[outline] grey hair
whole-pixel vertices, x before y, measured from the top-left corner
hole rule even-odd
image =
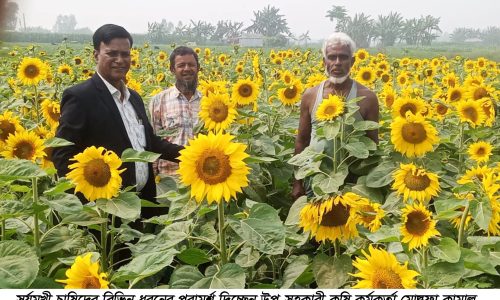
[[[335,32],[329,36],[324,42],[322,48],[323,57],[326,57],[326,49],[328,46],[335,45],[339,44],[343,46],[348,46],[351,52],[352,57],[356,51],[356,45],[355,43],[350,36],[342,32]]]

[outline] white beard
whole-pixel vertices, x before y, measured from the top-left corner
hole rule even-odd
[[[350,74],[348,74],[342,77],[336,77],[330,76],[328,80],[332,83],[335,84],[341,84],[348,78]]]

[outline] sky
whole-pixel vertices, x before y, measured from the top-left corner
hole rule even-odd
[[[347,0],[308,0],[304,1],[286,0],[252,0],[248,1],[228,0],[89,0],[82,1],[62,0],[9,0],[19,3],[19,16],[24,18],[27,26],[40,26],[51,30],[58,15],[75,15],[77,22],[77,28],[88,27],[93,31],[103,24],[114,23],[122,26],[132,33],[146,33],[148,22],[160,21],[165,19],[176,24],[181,21],[185,24],[192,21],[205,20],[215,25],[220,20],[243,21],[245,27],[250,26],[254,17],[253,11],[261,10],[268,5],[278,8],[287,21],[292,33],[297,36],[309,31],[309,36],[314,39],[322,39],[334,31],[334,23],[324,16],[333,5],[344,6],[349,16],[362,12],[369,15],[374,19],[379,15],[387,15],[390,11],[399,12],[405,19],[429,15],[441,18],[439,25],[443,32],[451,33],[454,28],[460,27],[485,28],[489,26],[500,26],[500,18],[497,14],[500,10],[500,0],[477,0],[473,1],[453,0],[414,0],[410,1],[398,0],[365,0],[361,1]]]

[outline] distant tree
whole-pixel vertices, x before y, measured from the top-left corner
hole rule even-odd
[[[460,28],[455,28],[450,37],[453,42],[463,42],[467,40],[467,39],[478,38],[480,37],[480,30],[471,28],[459,27]]]
[[[177,25],[174,27],[173,34],[176,38],[183,39],[189,38],[190,34],[190,30],[189,26],[186,25],[181,22],[183,21],[179,21]]]
[[[425,17],[422,16],[418,19],[414,18],[405,20],[403,27],[403,38],[408,45],[430,45],[433,40],[439,36],[437,33],[442,31],[439,27],[440,17],[437,18],[429,15]]]
[[[197,21],[190,20],[191,24],[189,28],[191,36],[197,43],[204,43],[209,39],[211,38],[215,31],[216,27],[208,22],[199,20]]]
[[[221,20],[217,22],[216,28],[213,35],[211,39],[214,41],[224,43],[231,43],[229,44],[235,43],[237,39],[241,36],[243,26],[243,22],[236,22],[225,20]]]
[[[492,26],[490,26],[480,32],[480,37],[483,41],[484,43],[494,45],[500,45],[500,27]]]
[[[326,17],[330,19],[332,22],[336,20],[337,24],[336,22],[335,30],[341,32],[345,32],[346,26],[347,21],[348,23],[349,17],[347,14],[347,10],[342,6],[339,6],[333,5],[331,9],[327,11],[327,13]]]
[[[306,48],[308,45],[308,43],[311,39],[309,35],[309,30],[299,36],[298,39],[299,43],[303,43]]]
[[[147,36],[148,40],[154,43],[165,43],[169,35],[173,32],[174,28],[174,24],[172,22],[168,22],[164,19],[162,19],[161,23],[157,22],[151,22],[153,23],[148,22],[148,31]]]
[[[22,29],[22,32],[39,33],[48,33],[52,32],[48,29],[44,28],[40,26],[35,26],[37,27],[27,27]]]
[[[12,2],[0,1],[1,6],[0,9],[0,29],[14,30],[16,29],[17,21],[17,16],[19,8],[17,3],[16,2]]]
[[[271,42],[271,45],[283,45],[287,43],[287,36],[291,36],[291,33],[284,15],[279,14],[279,9],[269,5],[263,9],[259,11],[253,12],[255,18],[250,26],[243,30],[250,33],[256,33],[261,34],[268,38]]]
[[[380,39],[381,46],[393,46],[398,38],[400,38],[403,30],[403,17],[398,13],[394,12],[390,12],[389,15],[383,16],[384,15],[379,15],[377,20],[374,24],[374,36]]]
[[[93,32],[90,28],[86,27],[82,27],[84,28],[78,28],[74,29],[73,33],[78,34],[93,34]]]
[[[75,17],[72,13],[71,15],[58,15],[58,16],[52,30],[57,33],[73,33],[75,29],[77,22]]]

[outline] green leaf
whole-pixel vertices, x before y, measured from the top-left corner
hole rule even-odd
[[[487,231],[492,215],[492,210],[490,200],[485,197],[480,197],[482,198],[477,198],[470,201],[470,208],[471,214],[475,223],[483,230]]]
[[[186,221],[184,222],[178,222],[170,225],[164,228],[160,233],[156,234],[147,234],[143,235],[135,245],[129,245],[130,249],[134,255],[144,253],[162,251],[173,247],[187,238],[186,230],[185,230],[180,227],[185,227],[189,228],[189,224],[193,221]]]
[[[70,250],[76,248],[82,244],[82,240],[83,233],[79,230],[71,230],[65,226],[61,226],[59,227],[55,227],[48,231],[43,237],[40,244],[41,250],[41,255],[44,256],[48,254],[56,252],[60,250]]]
[[[277,211],[269,205],[264,203],[256,203],[250,210],[248,219],[238,220],[230,219],[229,223],[232,229],[245,241],[260,251],[267,254],[282,254],[285,246],[285,228],[280,219]]]
[[[306,177],[314,174],[320,172],[320,169],[321,161],[314,161],[307,165],[300,167],[295,173],[295,178],[298,179],[303,179]]]
[[[36,164],[30,161],[18,159],[0,159],[0,180],[9,181],[7,180],[26,179],[30,179],[36,177],[42,177],[47,176],[47,173]]]
[[[211,272],[204,278],[195,283],[191,288],[198,289],[243,289],[245,286],[245,271],[239,265],[232,263],[224,264],[221,269],[211,268],[216,271]],[[208,274],[210,268],[206,270]]]
[[[331,194],[336,192],[340,189],[338,188],[343,185],[345,180],[348,174],[346,173],[339,172],[334,174],[330,176],[319,177],[322,178],[318,183],[314,182],[313,184],[314,188],[320,188],[323,193],[326,194]],[[321,174],[319,175],[323,175],[325,174]]]
[[[74,187],[75,185],[65,178],[63,178],[53,187],[44,191],[43,194],[49,196],[54,196],[58,194],[62,193]]]
[[[295,257],[291,263],[286,267],[284,272],[283,275],[283,283],[281,287],[282,288],[286,289],[290,288],[293,284],[307,268],[309,265],[310,261],[307,255],[302,255]]]
[[[119,268],[112,278],[113,281],[120,282],[130,280],[129,287],[131,287],[141,280],[147,277],[152,276],[171,264],[175,255],[179,252],[174,249],[168,249],[166,250],[158,251],[141,254],[135,257],[126,265]]]
[[[349,278],[348,274],[352,269],[352,261],[349,255],[344,254],[339,257],[330,257],[324,254],[320,254],[314,257],[312,266],[314,275],[318,288],[330,288],[337,289],[341,287],[346,283]]]
[[[361,158],[363,159],[368,157],[369,155],[369,151],[366,147],[364,143],[360,142],[351,142],[344,146],[344,147],[349,153],[351,155],[357,158]]]
[[[437,258],[451,263],[455,263],[459,261],[461,253],[460,248],[456,242],[456,241],[448,237],[443,237],[438,246],[432,246],[430,249],[432,255]]]
[[[27,243],[20,241],[0,241],[0,288],[19,289],[28,288],[36,278],[39,268],[39,263],[38,258],[34,250]]]
[[[364,131],[377,129],[380,127],[379,123],[373,121],[367,120],[365,121],[358,121],[353,124],[354,129],[357,131]]]
[[[182,219],[188,216],[195,211],[199,206],[195,199],[189,197],[189,194],[186,194],[187,197],[185,197],[177,201],[175,201],[171,202],[168,214],[168,219],[172,221]]]
[[[122,154],[120,159],[124,162],[142,162],[151,163],[157,160],[157,159],[162,155],[157,153],[146,151],[138,151],[134,149],[130,148],[127,148]]]
[[[389,184],[394,180],[392,174],[396,167],[392,161],[387,161],[383,162],[372,170],[367,176],[366,183],[367,186],[373,188],[377,188],[385,186]]]
[[[246,159],[245,158],[245,162],[249,164],[252,163],[267,163],[276,161],[278,159],[271,157],[264,157],[252,156]]]
[[[176,257],[183,262],[192,265],[196,266],[211,261],[211,259],[206,250],[195,248],[189,248],[177,254]]]
[[[399,225],[400,224],[396,224],[391,227],[387,225],[382,225],[380,229],[373,233],[367,233],[366,236],[369,240],[375,243],[384,242],[395,242],[399,241],[400,234]]]
[[[193,266],[184,265],[174,271],[171,276],[169,284],[171,289],[188,289],[192,286],[197,282],[204,278],[203,274],[195,267]]]
[[[490,262],[488,257],[483,255],[479,252],[476,252],[466,248],[462,248],[462,255],[464,262],[465,267],[469,269],[480,271],[496,276],[500,275],[496,270],[494,266]]]
[[[474,245],[477,250],[479,250],[486,246],[493,246],[500,242],[500,237],[498,236],[488,236],[490,237],[482,236],[468,236],[467,239],[468,242]]]
[[[1,200],[0,203],[0,220],[6,220],[6,219],[18,217],[30,212],[28,206],[27,208],[26,204],[20,201],[16,200]]]
[[[251,247],[244,247],[238,254],[235,259],[235,262],[240,266],[244,268],[247,268],[252,267],[259,261],[260,257],[260,253],[256,250]]]
[[[82,211],[76,214],[71,214],[63,219],[62,222],[64,224],[74,224],[82,226],[87,226],[100,224],[104,223],[108,221],[107,218],[101,218],[96,211],[89,207],[84,206]]]
[[[305,196],[301,196],[294,202],[290,208],[290,209],[284,224],[288,226],[294,225],[298,225],[300,222],[300,212],[302,209],[307,203],[307,197]]]
[[[325,139],[330,140],[331,140],[335,139],[338,135],[340,131],[340,122],[325,122],[323,127],[323,131]]]
[[[84,208],[79,198],[73,194],[61,193],[63,194],[58,194],[48,199],[44,197],[40,198],[42,202],[46,204],[51,208],[56,211],[60,213],[67,214],[75,214],[80,212]]]
[[[49,139],[45,140],[44,145],[46,147],[58,147],[74,145],[74,143],[66,140],[62,138],[57,137],[53,137],[51,138],[47,138]]]
[[[439,262],[430,266],[423,270],[424,271],[424,275],[433,288],[444,287],[449,287],[453,285],[461,279],[466,272],[464,265],[463,260],[458,261],[460,262],[455,263],[443,262]]]
[[[135,220],[140,217],[141,205],[141,200],[135,193],[129,192],[121,193],[116,197],[110,200],[100,199],[96,201],[97,206],[105,212],[119,217],[124,219],[131,220]]]

